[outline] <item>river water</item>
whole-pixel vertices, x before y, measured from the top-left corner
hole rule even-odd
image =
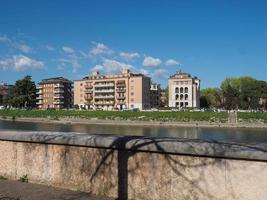
[[[233,142],[252,143],[267,142],[267,129],[233,128],[208,128],[186,127],[168,127],[150,126],[146,126],[106,125],[77,124],[41,123],[32,122],[6,121],[0,121],[0,129],[24,130],[25,131],[45,131],[68,132],[76,132],[94,134],[101,134],[124,135],[166,137],[187,138],[192,139],[213,140],[220,141]]]

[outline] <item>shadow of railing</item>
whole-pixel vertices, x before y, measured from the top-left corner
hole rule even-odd
[[[217,198],[206,189],[196,184],[199,180],[205,183],[205,176],[199,175],[198,180],[186,176],[181,169],[202,169],[206,166],[212,166],[224,162],[223,159],[250,160],[254,160],[267,162],[267,158],[262,160],[258,157],[254,158],[245,156],[244,157],[240,157],[239,151],[257,152],[266,154],[267,150],[267,146],[265,143],[259,144],[251,144],[229,143],[214,141],[204,141],[193,139],[160,138],[133,136],[122,136],[100,135],[90,135],[74,133],[58,133],[54,134],[40,133],[36,134],[32,134],[27,138],[27,142],[50,144],[57,144],[69,146],[90,147],[98,149],[101,157],[90,178],[90,182],[93,183],[95,179],[100,172],[103,166],[112,168],[112,161],[116,158],[117,168],[117,190],[118,200],[127,200],[129,195],[129,172],[131,173],[139,169],[143,164],[136,164],[135,168],[131,168],[131,172],[129,169],[129,159],[141,152],[159,154],[163,156],[167,164],[176,175],[180,177],[185,182],[192,186],[196,192],[189,195],[196,195],[200,194],[206,197],[206,199],[215,199]],[[211,159],[200,159],[200,161],[196,163],[184,162],[174,157],[178,155],[207,158],[213,158]],[[236,152],[237,156],[230,155],[229,152]],[[184,199],[188,198],[185,194]],[[117,157],[113,155],[117,153]],[[133,191],[135,188],[131,188]]]

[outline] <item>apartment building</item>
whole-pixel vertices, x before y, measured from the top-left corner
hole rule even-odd
[[[119,110],[131,108],[137,108],[141,110],[150,108],[150,78],[142,74],[129,72],[131,70],[125,69],[122,74],[114,75],[113,74],[107,75],[102,75],[98,72],[94,72],[90,75],[85,77],[81,80],[74,80],[74,105],[78,105],[79,108],[92,109],[99,109],[108,110],[119,109]]]
[[[61,77],[57,77],[53,78],[44,79],[38,84],[37,91],[37,105],[39,109],[57,109],[68,108],[72,107],[72,82],[69,80],[65,78]]]
[[[192,77],[190,74],[181,72],[182,71],[178,71],[168,79],[169,93],[169,107],[185,108],[189,107],[194,108],[198,108],[200,105],[200,80],[196,77]]]
[[[161,89],[160,84],[152,83],[150,89],[150,100],[151,108],[156,108],[160,107],[160,101],[161,93]]]

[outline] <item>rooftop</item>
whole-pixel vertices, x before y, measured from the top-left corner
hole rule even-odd
[[[170,79],[181,79],[188,78],[193,79],[191,78],[195,79],[198,79],[196,76],[194,77],[191,76],[191,74],[183,72],[181,71],[182,70],[178,71],[174,74],[170,76]]]
[[[136,77],[141,76],[145,77],[145,75],[140,73],[134,73],[132,72],[128,69],[124,69],[122,73],[120,74],[101,74],[97,71],[92,72],[92,74],[83,78],[83,80],[90,80],[107,79],[119,78]]]
[[[56,83],[71,83],[71,81],[63,77],[54,77],[52,78],[44,79],[38,84]]]

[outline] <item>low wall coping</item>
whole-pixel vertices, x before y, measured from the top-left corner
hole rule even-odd
[[[201,157],[223,158],[244,160],[261,161],[267,162],[267,143],[250,144],[208,141],[193,139],[183,139],[164,137],[127,136],[117,136],[104,134],[102,135],[97,135],[69,132],[53,132],[31,131],[22,131],[0,130],[0,140],[4,141],[21,142],[47,144],[87,147],[94,148],[102,148],[125,151],[136,152],[150,152],[166,154],[176,154]]]

